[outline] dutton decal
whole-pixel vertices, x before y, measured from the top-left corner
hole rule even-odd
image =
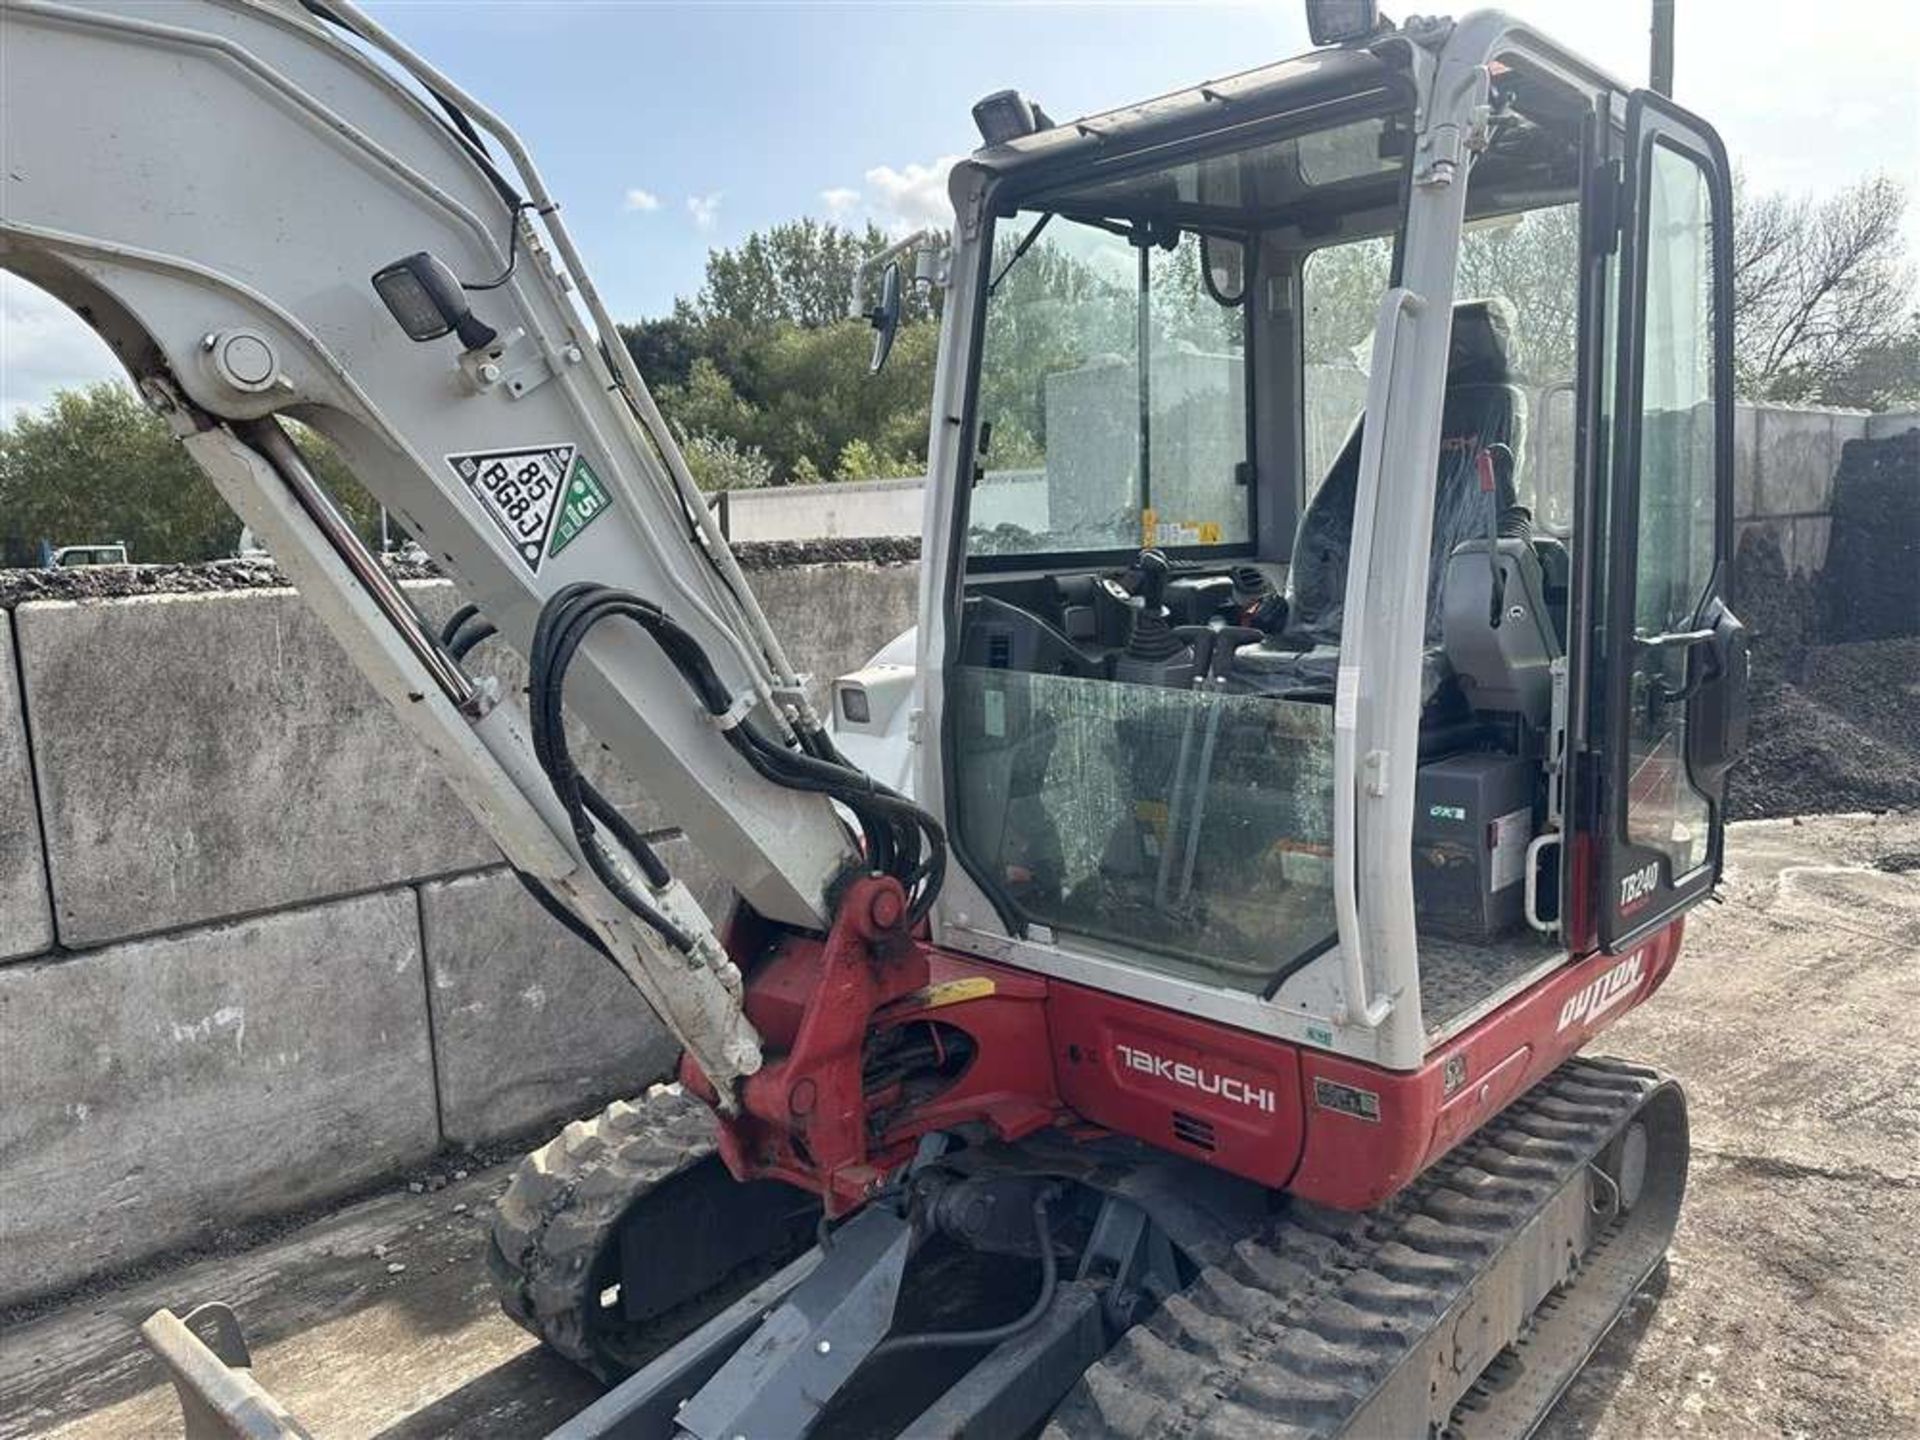
[[[1123,1044],[1116,1044],[1114,1049],[1123,1065],[1127,1068],[1203,1094],[1212,1095],[1268,1113],[1275,1113],[1276,1099],[1273,1089],[1253,1085],[1240,1078],[1223,1075],[1200,1066],[1180,1062]]]
[[[1563,1031],[1576,1022],[1593,1020],[1623,1002],[1638,989],[1644,977],[1644,951],[1637,951],[1584,987],[1565,1003],[1560,1013],[1557,1031]]]

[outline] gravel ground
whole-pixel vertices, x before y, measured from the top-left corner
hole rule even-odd
[[[1582,1374],[1543,1434],[1552,1439],[1638,1440],[1642,1437],[1831,1437],[1835,1440],[1909,1440],[1920,1433],[1920,1059],[1920,872],[1920,812],[1874,817],[1820,817],[1734,826],[1723,905],[1704,906],[1692,917],[1682,962],[1659,995],[1603,1037],[1602,1047],[1673,1071],[1687,1088],[1694,1146],[1689,1191],[1668,1269]]]
[[[1607,1033],[1599,1049],[1667,1067],[1688,1089],[1694,1148],[1689,1194],[1670,1262],[1584,1371],[1542,1432],[1552,1440],[1745,1440],[1761,1436],[1902,1440],[1920,1434],[1920,1075],[1920,1033],[1909,1021],[1920,1004],[1920,812],[1740,824],[1731,831],[1726,903],[1695,913],[1682,962],[1659,996]],[[389,1191],[243,1251],[101,1292],[8,1330],[0,1355],[0,1440],[43,1434],[78,1440],[180,1435],[173,1399],[132,1328],[160,1305],[223,1297],[236,1305],[255,1345],[256,1375],[326,1440],[540,1436],[590,1401],[596,1388],[497,1314],[482,1267],[486,1208],[505,1186],[505,1166]]]

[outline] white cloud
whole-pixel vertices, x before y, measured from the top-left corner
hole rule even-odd
[[[106,378],[125,379],[125,373],[105,344],[80,319],[53,297],[11,274],[0,271],[0,423],[11,421],[21,410],[37,408],[46,403],[57,389],[76,387]]]
[[[870,204],[875,218],[882,227],[894,233],[903,233],[926,226],[951,226],[953,215],[946,188],[949,171],[961,156],[943,156],[928,164],[910,163],[899,169],[884,164],[868,170],[864,176],[872,198]]]
[[[896,238],[925,227],[949,228],[953,221],[952,209],[947,194],[948,175],[959,156],[943,156],[929,163],[910,162],[900,167],[879,165],[865,171],[865,189],[837,186],[819,191],[819,199],[827,217],[834,222],[849,224],[871,221]]]
[[[661,203],[659,197],[652,192],[641,188],[630,188],[625,192],[624,209],[629,212],[650,213],[659,210]]]
[[[719,191],[705,195],[694,195],[687,197],[686,205],[696,227],[704,231],[714,229],[718,221],[718,214],[723,196]]]

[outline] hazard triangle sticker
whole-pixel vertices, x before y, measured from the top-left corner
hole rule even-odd
[[[507,539],[530,572],[537,573],[548,550],[548,540],[576,470],[586,470],[577,460],[577,447],[569,442],[531,448],[455,454],[445,458]]]

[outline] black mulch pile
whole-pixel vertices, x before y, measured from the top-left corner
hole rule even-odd
[[[1835,479],[1832,529],[1825,566],[1815,579],[1791,574],[1772,536],[1756,528],[1744,537],[1735,563],[1733,607],[1753,633],[1751,750],[1730,776],[1729,814],[1747,818],[1920,806],[1920,429],[1897,436],[1846,443]]]

